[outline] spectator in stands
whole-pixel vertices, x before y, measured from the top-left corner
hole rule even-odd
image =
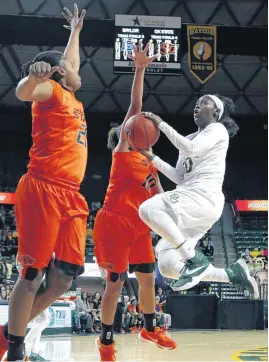
[[[130,301],[127,307],[130,315],[129,329],[136,326],[138,321],[138,316],[139,314],[137,310],[137,301],[135,297],[133,296],[130,300]]]
[[[114,327],[114,331],[117,333],[121,333],[122,331],[123,316],[125,311],[125,300],[123,295],[122,294],[119,298],[117,305],[116,314],[115,312]]]
[[[101,300],[102,300],[101,296],[99,292],[96,292],[93,297],[92,306],[92,315],[94,319],[94,321],[98,321],[99,323],[100,319],[101,305]]]
[[[0,229],[3,229],[4,228],[5,220],[6,212],[3,205],[1,205],[0,208]]]
[[[248,248],[244,251],[246,252],[241,253],[241,258],[248,259],[250,256],[250,250]]]
[[[260,252],[257,246],[256,248],[255,246],[254,251],[253,250],[250,254],[254,260],[260,253]]]
[[[122,321],[122,325],[123,329],[127,332],[130,332],[130,328],[131,316],[128,310],[129,300],[130,299],[129,296],[124,296],[124,304],[125,302],[123,317]]]
[[[82,324],[85,324],[85,333],[93,333],[93,321],[91,315],[87,311],[83,302],[80,296],[78,295],[75,303],[76,305],[76,309],[74,313],[75,332],[77,333],[81,333],[82,331]]]
[[[94,215],[90,215],[89,218],[89,223],[88,221],[89,228],[93,229],[95,220],[95,216]]]
[[[91,308],[90,304],[87,297],[87,293],[85,292],[83,292],[82,295],[81,299],[83,303],[84,307],[84,309],[85,309],[87,313],[91,314],[92,309]]]
[[[6,300],[7,300],[7,294],[6,287],[4,286],[1,287],[0,295],[0,299],[1,301]]]
[[[164,324],[164,317],[162,307],[160,304],[160,297],[157,295],[155,299],[155,312],[157,324],[157,326],[163,326]]]
[[[160,303],[160,297],[161,296],[157,295],[155,301],[156,299],[156,306],[155,311],[157,318],[157,323],[159,326],[167,328],[167,329],[171,327],[171,315],[166,313],[164,313],[162,306]]]
[[[157,295],[158,297],[159,295],[160,299],[159,305],[161,305],[164,312],[166,312],[167,297],[165,293],[164,293],[162,288],[158,288]]]
[[[3,261],[1,259],[0,261],[0,281],[3,281],[1,280],[6,279],[6,271],[7,273],[6,267]]]
[[[6,263],[6,268],[7,270],[6,277],[9,281],[10,280],[12,276],[12,260],[11,258],[7,260]]]
[[[208,236],[207,236],[204,242],[204,246],[203,251],[204,255],[209,256],[213,256],[214,252],[214,248]]]

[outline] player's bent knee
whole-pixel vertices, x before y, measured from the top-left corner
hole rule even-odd
[[[147,200],[141,204],[138,211],[139,213],[140,218],[144,221],[147,221],[148,219],[148,211],[149,209],[148,200]]]
[[[43,273],[38,270],[39,269],[33,268],[26,268],[29,269],[25,272],[27,273],[21,273],[20,277],[17,283],[23,283],[25,288],[26,288],[29,293],[34,293],[36,294],[41,284],[43,277]]]
[[[111,295],[120,295],[124,281],[123,281],[119,278],[118,277],[117,281],[108,281],[106,285],[106,289],[105,293]]]
[[[73,277],[64,274],[60,274],[60,276],[56,286],[55,285],[56,292],[64,293],[64,292],[69,290],[72,284],[73,278]]]

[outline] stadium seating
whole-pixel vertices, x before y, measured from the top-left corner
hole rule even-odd
[[[257,247],[259,250],[263,249],[267,249],[267,242],[268,232],[264,230],[246,230],[242,231],[237,231],[234,233],[234,237],[235,245],[238,255],[242,253],[247,249],[252,250]]]

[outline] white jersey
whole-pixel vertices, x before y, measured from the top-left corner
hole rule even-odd
[[[226,156],[229,143],[229,136],[225,127],[220,123],[214,123],[209,125],[200,133],[197,132],[186,137],[182,136],[166,123],[164,121],[158,126],[179,151],[179,158],[175,168],[163,161],[157,156],[153,159],[153,163],[157,168],[161,172],[170,179],[177,184],[178,187],[184,186],[203,190],[206,188],[207,192],[218,193],[222,193],[222,186],[225,174]]]

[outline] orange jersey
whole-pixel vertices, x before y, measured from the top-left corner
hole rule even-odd
[[[146,200],[152,197],[155,193],[157,170],[146,157],[136,151],[132,151],[128,152],[114,152],[113,155],[111,170],[110,175],[110,180],[104,203],[104,207],[112,211],[115,211],[121,214],[131,217],[133,222],[145,227],[145,225],[141,220],[138,214],[139,206]]]
[[[30,162],[28,166],[29,171],[34,174],[41,175],[52,180],[78,186],[83,180],[86,168],[87,158],[87,127],[82,103],[75,99],[74,94],[64,89],[61,85],[54,81],[49,80],[53,87],[53,94],[51,98],[44,102],[34,102],[32,106],[32,115],[33,119],[32,130],[33,145],[30,151]]]

